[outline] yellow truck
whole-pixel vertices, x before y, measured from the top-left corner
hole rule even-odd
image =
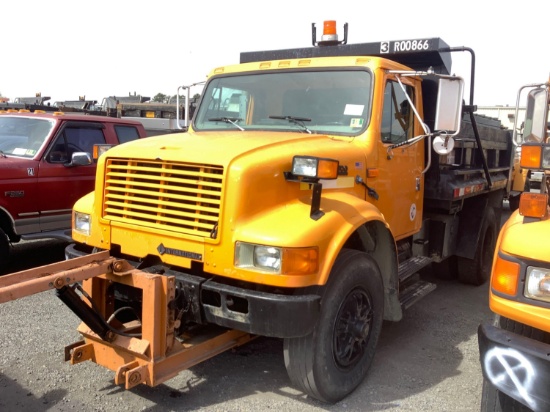
[[[521,196],[518,210],[512,214],[501,230],[496,246],[490,283],[489,304],[495,315],[494,323],[480,324],[478,331],[480,358],[484,379],[481,411],[550,411],[550,396],[548,392],[550,385],[550,252],[547,240],[550,228],[548,192],[549,184],[547,173],[550,168],[550,145],[548,129],[548,117],[550,97],[550,82],[523,86],[518,93],[518,108],[523,93],[527,91],[526,117],[521,154],[521,167],[532,172],[543,172],[540,193],[526,191]]]
[[[77,201],[73,210],[73,244],[66,249],[67,261],[0,278],[0,302],[51,288],[80,317],[82,340],[66,347],[66,359],[73,364],[89,360],[115,371],[115,382],[129,388],[143,383],[154,387],[199,362],[260,335],[284,339],[284,361],[292,384],[310,396],[328,403],[343,399],[363,381],[374,356],[383,321],[399,321],[407,308],[436,287],[418,274],[429,265],[443,276],[456,276],[460,281],[480,285],[488,278],[514,151],[509,134],[497,120],[476,115],[473,100],[475,61],[473,49],[449,46],[439,38],[347,44],[347,23],[341,41],[334,21],[328,21],[319,40],[312,24],[312,47],[241,53],[241,63],[212,69],[187,132],[154,137],[110,149],[98,159],[95,190]],[[471,54],[470,103],[464,104],[464,79],[450,74],[453,52]]]

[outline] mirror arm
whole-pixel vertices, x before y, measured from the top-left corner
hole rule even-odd
[[[475,69],[476,61],[475,54],[472,48],[466,47],[449,47],[445,48],[439,49],[439,52],[466,52],[470,53],[471,60],[470,65],[470,105],[473,105],[474,99],[474,93],[475,73]]]
[[[425,169],[420,173],[423,175],[427,172],[431,165],[432,155],[431,156],[432,148],[431,150],[432,141],[432,137],[430,134],[428,137],[428,151],[427,149],[428,155],[428,160]]]

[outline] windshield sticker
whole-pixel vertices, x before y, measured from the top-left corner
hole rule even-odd
[[[362,118],[352,118],[350,122],[350,127],[355,128],[362,128],[364,123],[364,119]]]
[[[12,152],[12,154],[17,155],[25,155],[27,149],[23,148],[14,148]]]
[[[359,116],[363,115],[364,105],[350,104],[346,104],[344,112],[344,115],[348,115]]]

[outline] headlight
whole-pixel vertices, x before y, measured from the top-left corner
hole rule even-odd
[[[339,163],[337,160],[320,158],[307,156],[294,156],[292,164],[292,173],[296,176],[301,176],[307,178],[330,179],[336,179],[338,176],[338,169]]]
[[[235,250],[235,266],[238,267],[276,274],[289,275],[310,275],[318,272],[319,260],[319,255],[317,247],[293,248],[285,248],[253,244],[241,242],[237,242]]]
[[[524,294],[526,297],[547,302],[550,302],[550,269],[531,266],[527,268],[527,272],[525,288]]]
[[[78,232],[89,236],[90,234],[90,215],[75,211],[74,214],[74,219],[73,226],[74,230]]]
[[[280,273],[281,267],[281,259],[282,253],[281,249],[276,247],[250,244],[237,241],[235,255],[235,266],[245,268],[255,268],[273,273]]]

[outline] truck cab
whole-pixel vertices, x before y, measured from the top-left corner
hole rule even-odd
[[[0,111],[0,186],[2,195],[0,199],[0,262],[5,263],[8,258],[10,242],[15,243],[21,239],[58,238],[71,241],[70,231],[72,207],[79,198],[93,189],[95,180],[96,162],[93,158],[94,145],[111,146],[145,137],[145,130],[139,122],[96,116],[78,115],[61,113],[30,112],[24,111]]]
[[[500,232],[495,251],[489,291],[489,306],[495,315],[494,321],[480,325],[478,331],[480,359],[484,379],[481,411],[524,410],[545,411],[550,410],[550,397],[547,392],[550,382],[550,363],[548,357],[550,350],[550,256],[547,239],[550,232],[550,212],[548,194],[549,182],[547,173],[550,169],[550,151],[548,127],[548,118],[550,99],[550,82],[523,86],[518,93],[518,105],[527,90],[526,118],[520,158],[521,168],[541,175],[540,193],[528,192],[521,194],[519,209],[512,213]]]

